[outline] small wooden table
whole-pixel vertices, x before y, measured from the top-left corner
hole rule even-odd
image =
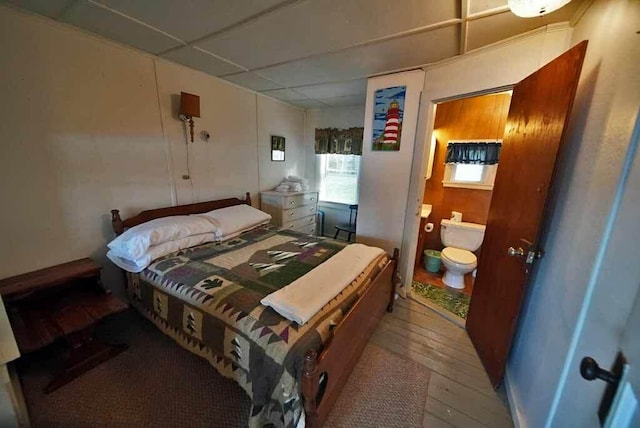
[[[62,337],[72,347],[65,368],[51,382],[45,389],[46,394],[51,392],[81,375],[92,368],[126,350],[128,345],[110,345],[98,341],[94,334],[95,325],[106,317],[126,310],[128,305],[103,288],[100,278],[101,268],[92,259],[85,258],[13,277],[0,280],[0,294],[4,299],[17,343],[22,354],[38,350],[52,343]]]

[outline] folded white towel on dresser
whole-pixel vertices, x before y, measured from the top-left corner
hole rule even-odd
[[[369,264],[385,251],[381,249],[360,244],[351,244],[332,257],[303,276],[277,291],[270,294],[261,300],[262,305],[271,307],[282,316],[302,326],[361,274]]]

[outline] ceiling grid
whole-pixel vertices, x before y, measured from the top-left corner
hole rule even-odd
[[[8,4],[37,13],[204,72],[303,108],[316,108],[365,105],[367,77],[420,67],[460,55],[550,24],[570,21],[583,10],[588,0],[574,0],[562,9],[540,18],[523,19],[511,14],[505,0],[397,0],[393,2],[386,0],[51,0],[2,0]]]

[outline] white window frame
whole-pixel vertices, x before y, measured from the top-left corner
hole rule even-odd
[[[480,182],[472,181],[467,181],[455,180],[455,170],[458,165],[465,165],[451,163],[445,165],[444,177],[442,182],[444,187],[463,188],[485,190],[493,190],[498,164],[490,165],[483,165],[482,178]],[[491,142],[502,143],[502,139],[489,139],[487,140],[475,139],[473,140],[451,140],[447,143],[464,142]]]
[[[345,206],[353,204],[358,204],[359,194],[359,182],[360,174],[361,158],[357,159],[358,164],[357,171],[353,174],[356,178],[355,189],[355,201],[347,202],[340,201],[329,199],[322,199],[328,195],[323,195],[322,189],[323,183],[323,170],[329,172],[329,157],[332,154],[326,154],[322,155],[317,155],[316,170],[316,180],[319,193],[319,204],[335,204]],[[337,155],[340,156],[357,156],[355,155]],[[328,156],[322,160],[321,156]]]
[[[455,180],[455,170],[458,165],[465,165],[463,164],[446,164],[445,167],[444,178],[442,182],[444,187],[463,188],[486,190],[492,190],[493,188],[498,164],[492,165],[483,165],[482,178],[480,182],[475,182]]]

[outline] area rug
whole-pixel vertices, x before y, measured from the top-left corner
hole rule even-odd
[[[34,358],[23,359],[19,367],[24,391],[33,427],[169,427],[178,426],[201,427],[247,427],[250,401],[238,384],[221,376],[204,360],[186,351],[160,332],[150,323],[132,310],[108,320],[99,333],[101,337],[110,341],[128,343],[130,348],[115,358],[97,367],[73,382],[48,395],[43,394],[42,389],[55,373],[55,363]],[[392,426],[421,427],[430,372],[422,366],[369,343],[343,390],[325,427],[388,427]]]
[[[422,427],[424,410],[426,402],[430,371],[423,366],[369,343],[365,349],[335,405],[333,410],[324,426],[329,427]]]
[[[447,289],[413,280],[412,287],[414,292],[452,313],[462,318],[466,319],[468,313],[470,301],[470,297],[460,292],[447,288]]]

